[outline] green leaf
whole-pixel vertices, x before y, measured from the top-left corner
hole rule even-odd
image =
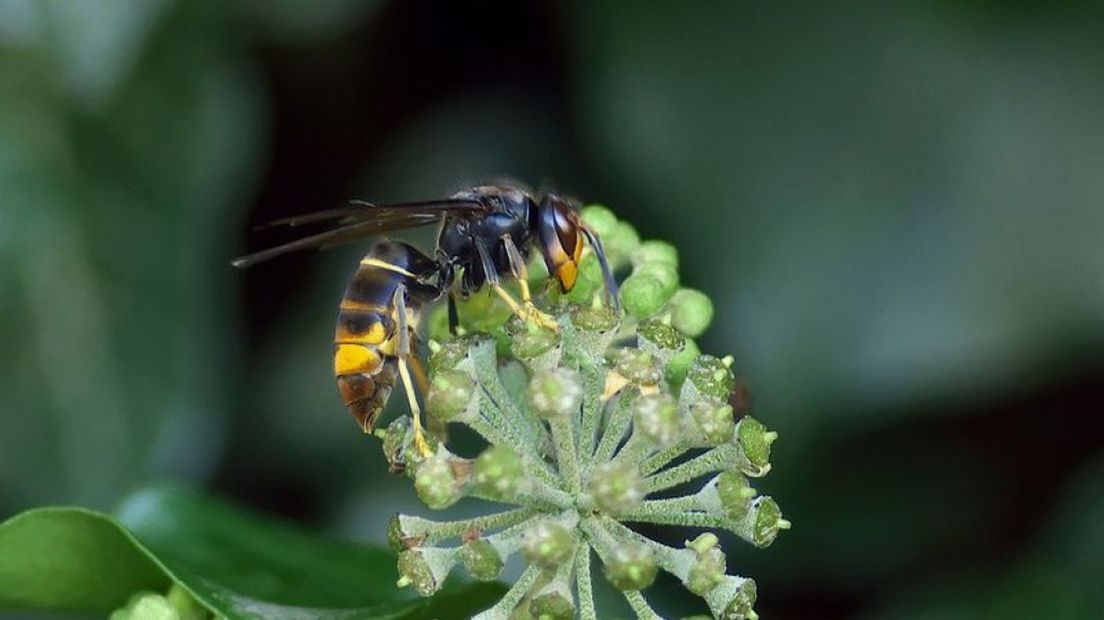
[[[432,599],[414,599],[394,585],[397,578],[394,556],[380,548],[327,539],[182,489],[158,487],[140,491],[124,503],[118,519],[81,508],[44,508],[25,512],[0,525],[0,608],[106,613],[123,606],[131,595],[140,591],[166,592],[173,583],[187,591],[208,609],[227,618],[370,619],[467,618],[502,594],[497,584],[452,585]]]

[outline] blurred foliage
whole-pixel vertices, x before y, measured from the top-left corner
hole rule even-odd
[[[0,607],[106,614],[122,607],[139,592],[168,593],[170,586],[179,587],[209,611],[226,618],[289,619],[383,618],[411,620],[439,617],[443,608],[459,614],[472,613],[502,593],[500,585],[450,586],[431,601],[413,600],[395,588],[394,556],[384,549],[331,541],[179,489],[159,487],[140,490],[123,504],[118,521],[107,515],[79,508],[44,508],[27,512],[0,524]]]
[[[102,8],[79,3],[2,0],[0,4],[0,342],[0,514],[51,501],[106,508],[151,477],[188,478],[350,537],[382,541],[386,515],[415,507],[415,498],[341,412],[329,377],[331,322],[342,285],[362,247],[281,261],[240,276],[225,265],[234,253],[280,239],[246,237],[249,224],[336,204],[352,195],[379,201],[442,195],[471,180],[505,173],[608,204],[652,236],[680,247],[686,283],[713,296],[718,316],[702,347],[734,351],[756,412],[782,433],[769,492],[784,497],[797,528],[769,554],[738,558],[760,581],[764,617],[1087,617],[1102,604],[1091,580],[1101,569],[1101,443],[1092,418],[1100,410],[1104,339],[1104,176],[1104,18],[1096,3],[968,2],[748,3],[504,2],[458,7],[422,2],[116,2]]]

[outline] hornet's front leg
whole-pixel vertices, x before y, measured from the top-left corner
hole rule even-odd
[[[509,235],[503,235],[502,240],[506,249],[513,275],[518,279],[522,297],[521,303],[514,299],[512,295],[502,287],[498,274],[490,255],[490,251],[481,244],[476,245],[487,282],[498,295],[505,301],[512,311],[523,319],[546,329],[558,332],[559,326],[554,317],[538,309],[532,301],[527,279],[528,273],[527,268],[518,248]]]

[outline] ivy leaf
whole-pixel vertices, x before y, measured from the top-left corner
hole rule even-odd
[[[451,585],[432,599],[414,599],[396,587],[395,557],[382,548],[330,540],[186,490],[160,487],[142,490],[123,503],[119,518],[81,508],[51,507],[27,511],[0,524],[0,609],[67,611],[104,614],[123,606],[131,595],[140,591],[166,592],[173,584],[188,592],[207,609],[226,618],[371,619],[467,618],[502,594],[500,585]]]

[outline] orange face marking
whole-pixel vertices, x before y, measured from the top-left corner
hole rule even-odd
[[[573,261],[568,260],[561,265],[556,269],[556,276],[560,283],[562,288],[565,292],[570,291],[574,286],[577,278],[578,272],[577,264]]]
[[[364,346],[353,344],[340,344],[336,346],[334,361],[334,371],[337,376],[363,373],[372,374],[380,368],[382,361],[379,355],[372,349]]]

